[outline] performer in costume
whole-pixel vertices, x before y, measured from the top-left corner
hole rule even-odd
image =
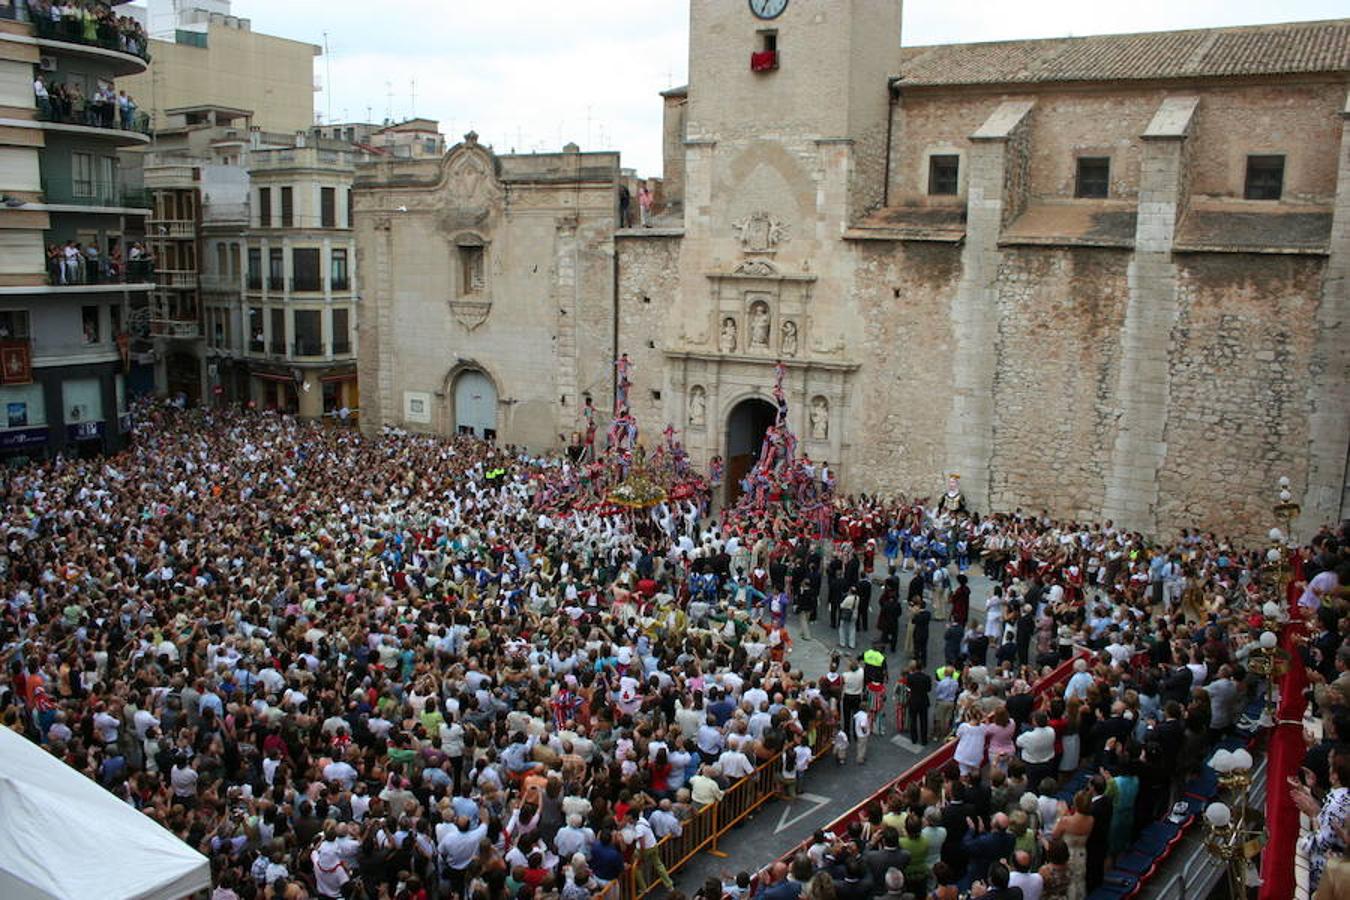
[[[939,515],[944,514],[967,513],[966,499],[960,488],[960,474],[953,473],[948,475],[947,484],[947,490],[938,501],[937,510]]]

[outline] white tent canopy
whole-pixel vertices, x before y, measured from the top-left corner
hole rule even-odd
[[[11,900],[107,898],[111,900],[176,900],[210,887],[210,861],[161,826],[47,752],[7,728],[0,728],[0,897]]]

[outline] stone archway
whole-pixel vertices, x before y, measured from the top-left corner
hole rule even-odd
[[[766,431],[775,423],[777,413],[773,404],[761,398],[752,397],[743,400],[733,406],[727,418],[726,437],[726,501],[729,506],[736,501],[742,492],[740,482],[753,467],[759,456]]]

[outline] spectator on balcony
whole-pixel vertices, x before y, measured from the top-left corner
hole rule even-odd
[[[92,243],[83,249],[85,274],[85,282],[91,284],[97,284],[103,281],[102,273],[103,269],[97,245]]]
[[[53,285],[66,285],[63,250],[60,245],[48,243],[46,253],[46,263],[49,280]]]
[[[125,268],[121,245],[116,243],[108,256],[107,263],[107,268],[109,280],[115,283],[122,283],[125,279]]]
[[[50,119],[52,116],[52,106],[49,92],[43,76],[39,74],[35,78],[33,87],[40,117],[44,119]]]
[[[118,95],[118,106],[121,119],[121,126],[123,130],[133,130],[135,123],[136,105],[133,99],[124,91],[120,91]]]
[[[77,284],[84,283],[81,274],[82,254],[78,243],[73,240],[68,240],[62,251],[63,273],[62,284]]]

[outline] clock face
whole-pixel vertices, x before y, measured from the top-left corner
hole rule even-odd
[[[782,14],[788,5],[788,0],[748,0],[750,9],[754,15],[762,19],[768,20],[776,18]]]

